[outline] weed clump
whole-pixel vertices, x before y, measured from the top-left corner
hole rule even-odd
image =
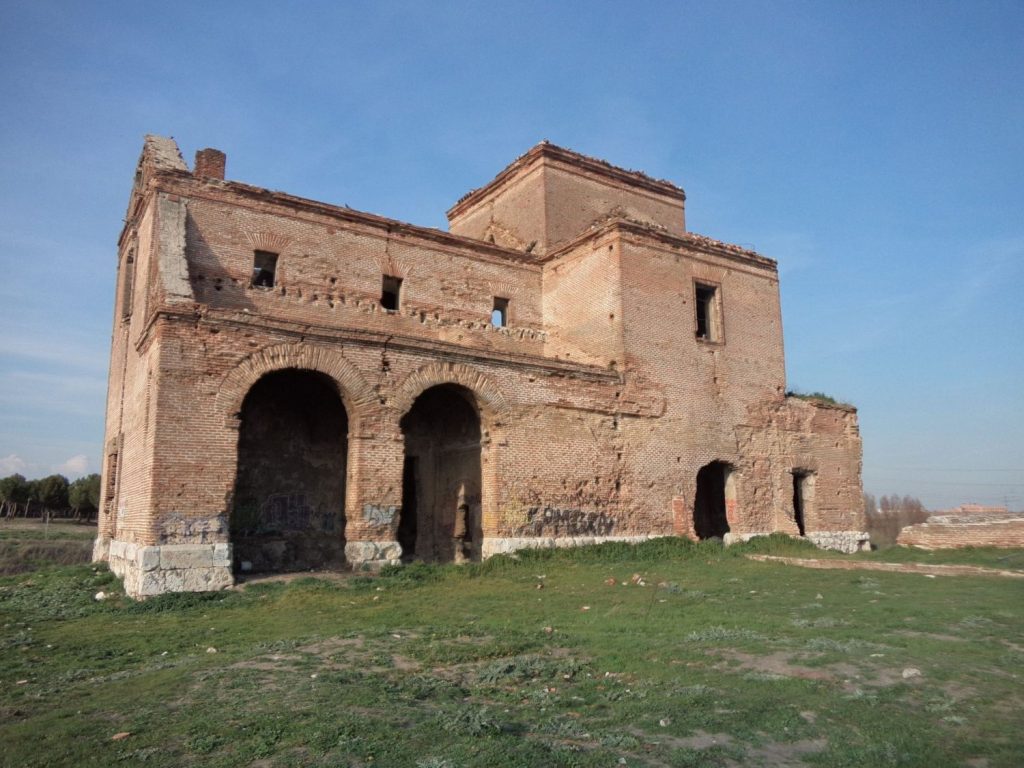
[[[570,680],[586,669],[586,664],[574,659],[551,659],[535,655],[525,655],[495,662],[481,669],[478,675],[479,680],[486,684],[502,684],[508,682],[519,682],[532,679],[553,679]]]
[[[808,392],[803,392],[796,390],[791,390],[786,392],[786,396],[805,400],[844,407],[853,408],[852,404],[837,399],[820,391]]]

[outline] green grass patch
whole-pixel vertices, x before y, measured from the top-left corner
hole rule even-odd
[[[1018,580],[968,576],[925,579],[918,574],[812,570],[748,560],[744,553],[821,556],[801,541],[769,537],[733,547],[668,539],[567,550],[528,551],[467,567],[418,566],[339,581],[313,579],[254,583],[241,590],[201,595],[167,595],[140,603],[127,600],[107,570],[90,566],[51,568],[0,579],[3,670],[0,674],[0,765],[305,766],[749,766],[768,765],[875,766],[1018,765],[1024,742],[1019,723],[1024,655],[1024,586]],[[108,600],[93,600],[98,590],[115,593]]]
[[[942,565],[969,565],[1006,570],[1024,570],[1024,550],[989,547],[966,547],[953,549],[927,550],[911,547],[895,546],[886,549],[857,554],[856,559],[885,562],[901,562]]]
[[[0,524],[0,575],[10,575],[29,572],[52,565],[68,565],[86,563],[91,559],[93,540],[96,534],[96,527],[65,522],[45,522],[34,520],[2,520]]]

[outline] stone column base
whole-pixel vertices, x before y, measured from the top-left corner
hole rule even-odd
[[[111,540],[111,539],[98,536],[94,542],[92,557],[92,562],[105,562],[108,560],[108,556]]]
[[[402,548],[396,541],[347,541],[345,545],[345,559],[354,571],[378,571],[386,565],[396,565],[401,562]]]
[[[227,543],[211,544],[169,544],[149,546],[109,539],[103,546],[98,539],[94,549],[94,560],[100,559],[97,555],[105,548],[105,558],[114,574],[123,579],[126,594],[132,598],[140,599],[169,592],[187,592],[216,591],[233,585],[231,545]]]

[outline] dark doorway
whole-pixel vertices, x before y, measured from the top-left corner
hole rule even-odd
[[[245,572],[290,571],[343,566],[348,417],[333,379],[323,374],[310,370],[288,369],[265,374],[250,390],[242,405],[238,447],[238,464],[230,527],[236,569]]]
[[[793,501],[794,517],[800,536],[806,536],[806,528],[805,519],[808,506],[813,500],[813,477],[808,473],[797,470],[793,470]]]
[[[731,467],[724,462],[714,461],[700,469],[697,475],[697,486],[694,504],[694,528],[698,539],[721,538],[730,531],[727,512],[727,497],[731,495],[734,504],[735,500],[731,479]]]
[[[418,507],[417,496],[418,459],[413,456],[406,456],[404,460],[402,486],[402,509],[404,513],[400,515],[397,536],[397,540],[403,551],[403,560],[410,561],[414,558],[417,535],[417,517],[415,513]]]
[[[403,502],[398,529],[399,542],[403,548],[403,559],[433,562],[456,562],[479,559],[482,538],[481,519],[481,428],[473,393],[459,385],[443,384],[424,391],[401,421],[406,457],[403,475]]]

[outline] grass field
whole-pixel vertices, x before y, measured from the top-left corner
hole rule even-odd
[[[241,589],[208,595],[170,595],[135,604],[119,595],[119,585],[105,569],[90,566],[54,567],[0,579],[3,669],[0,679],[0,761],[9,766],[109,765],[312,766],[928,766],[1020,766],[1024,760],[1024,579],[816,570],[749,561],[745,552],[818,557],[818,550],[775,537],[725,549],[673,540],[521,555],[467,567],[410,566],[381,576],[253,582]],[[941,561],[1020,569],[1021,552],[980,550],[942,555]],[[928,554],[892,550],[892,560],[928,560]],[[111,600],[93,600],[98,590],[116,592]]]
[[[0,520],[0,576],[32,571],[47,565],[65,565],[87,563],[91,558],[93,540],[96,535],[96,526],[84,525],[63,521],[43,522],[36,519]]]

